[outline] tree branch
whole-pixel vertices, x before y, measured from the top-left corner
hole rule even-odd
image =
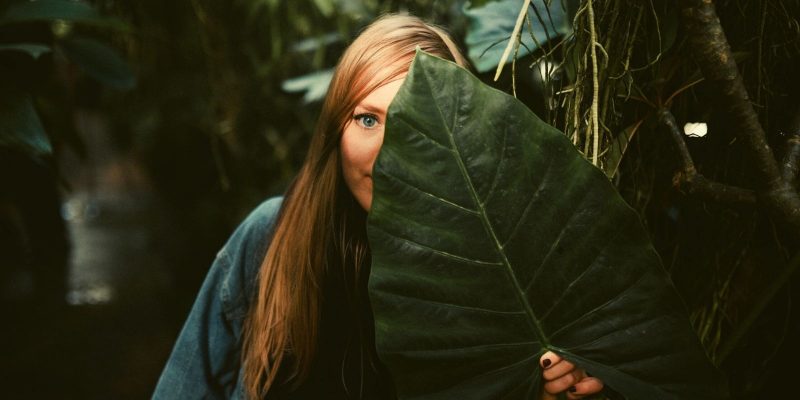
[[[672,113],[668,109],[662,108],[657,113],[658,119],[667,129],[676,145],[681,161],[682,171],[676,174],[672,183],[680,190],[685,193],[702,197],[714,201],[733,205],[750,204],[755,204],[757,195],[751,190],[745,189],[716,182],[709,180],[697,172],[685,141]]]
[[[782,163],[783,173],[782,175],[784,180],[791,185],[797,178],[798,174],[798,170],[800,170],[800,131],[790,136],[787,142],[787,148]]]
[[[711,0],[680,0],[682,21],[686,29],[689,46],[707,82],[719,96],[720,104],[732,122],[738,137],[744,144],[753,162],[758,182],[757,193],[769,212],[779,220],[789,224],[796,231],[800,231],[800,196],[788,182],[784,180],[753,106],[751,104],[741,76]]]
[[[798,170],[800,170],[800,106],[798,106],[788,127],[788,139],[786,143],[786,151],[782,163],[782,175],[784,180],[791,186],[798,177]]]

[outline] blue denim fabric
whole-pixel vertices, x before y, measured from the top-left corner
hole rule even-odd
[[[250,301],[256,289],[257,274],[271,237],[271,231],[282,202],[282,198],[272,198],[262,203],[244,220],[218,254],[210,269],[155,389],[153,399],[245,399],[240,372],[240,357],[242,326]]]

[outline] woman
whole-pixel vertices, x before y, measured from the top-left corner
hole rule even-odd
[[[386,110],[406,76],[416,48],[466,66],[467,62],[446,33],[413,17],[393,15],[376,20],[350,45],[341,58],[329,88],[305,163],[283,199],[267,200],[248,217],[218,254],[156,388],[154,398],[263,398],[278,399],[393,398],[391,379],[375,354],[373,324],[366,291],[370,259],[365,230],[372,194],[371,169],[381,144]],[[546,381],[544,398],[566,391],[570,399],[599,391],[603,384],[549,351],[541,359]]]

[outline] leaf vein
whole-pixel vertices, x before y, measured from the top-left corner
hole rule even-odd
[[[547,253],[539,265],[525,288],[525,292],[527,293],[533,285],[544,269],[543,267],[548,263],[554,251],[559,245],[567,229],[573,225],[573,221],[579,214],[578,210],[582,209],[583,204],[588,197],[589,192],[585,190],[578,204],[572,211],[566,223],[564,223],[555,241],[550,246]]]
[[[501,149],[501,153],[499,158],[491,180],[490,188],[481,204],[484,205],[490,200],[494,193],[498,182],[499,181],[498,176],[502,164],[505,159],[505,157],[507,142],[508,131],[507,129],[503,131],[503,141]]]
[[[536,317],[527,299],[508,259],[489,219],[485,209],[478,198],[476,190],[468,173],[460,152],[455,142],[455,136],[453,130],[447,130],[448,137],[456,159],[459,168],[463,178],[469,187],[469,191],[475,204],[478,208],[480,217],[485,229],[495,244],[496,251],[503,261],[502,265],[505,266],[508,278],[511,280],[518,300],[523,306],[528,316],[528,322],[545,346],[549,344],[538,319]],[[443,125],[447,127],[446,119],[438,101],[433,101],[439,113]],[[433,93],[433,88],[431,84],[431,79],[425,69],[422,69],[422,75],[426,80],[429,88]],[[454,112],[458,112],[457,108]]]
[[[426,250],[450,259],[454,259],[459,261],[481,265],[502,266],[503,264],[499,262],[495,262],[471,259],[457,255],[425,245],[407,238],[391,233],[383,229],[376,225],[372,225],[374,229],[379,230],[396,239]]]
[[[541,315],[541,319],[545,320],[554,309],[556,309],[567,296],[579,281],[585,277],[587,273],[597,268],[595,262],[599,256],[603,254],[604,250],[608,247],[609,243],[614,243],[622,231],[618,229],[614,235],[607,240],[602,250],[597,253],[597,254],[590,264],[583,270],[579,276],[572,280],[572,281],[561,293],[560,297]]]
[[[588,342],[564,348],[571,352],[576,349],[587,346],[591,345],[603,339],[616,334],[620,334],[623,328],[619,327],[613,329],[607,333],[600,336]],[[631,329],[640,326],[645,325],[659,321],[660,316],[659,318],[647,319],[638,322],[629,326],[627,326],[623,329]]]
[[[529,341],[527,342],[510,343],[490,344],[482,344],[474,346],[470,346],[457,348],[433,349],[429,349],[407,350],[399,352],[392,352],[395,354],[414,354],[435,353],[439,354],[444,353],[470,351],[478,351],[486,349],[490,349],[510,347],[520,347],[540,343],[537,341]]]
[[[628,286],[622,291],[602,304],[585,313],[578,318],[574,320],[552,333],[550,337],[556,337],[556,335],[580,322],[586,318],[593,315],[596,311],[601,309],[618,301],[626,296],[646,275],[645,271],[642,272],[635,282]]]
[[[467,208],[456,203],[426,191],[396,176],[388,174],[383,174],[386,176],[393,179],[398,182],[412,188],[421,193],[441,202],[456,208],[463,211],[474,215],[478,215],[478,211]]]
[[[544,187],[544,182],[542,182],[537,188],[531,196],[526,205],[521,216],[517,220],[514,227],[509,235],[502,244],[502,248],[505,248],[511,240],[516,234],[523,222],[526,220],[531,207],[534,201],[538,196],[538,195]],[[549,162],[544,172],[543,176],[549,176],[550,164]]]

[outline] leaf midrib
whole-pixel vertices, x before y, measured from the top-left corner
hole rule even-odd
[[[490,235],[495,246],[496,251],[502,259],[502,263],[516,290],[515,293],[518,299],[524,306],[529,322],[542,343],[543,347],[549,347],[549,342],[524,293],[499,240],[489,220],[484,206],[477,197],[477,192],[467,171],[462,159],[461,153],[455,142],[453,129],[447,124],[442,110],[437,100],[434,103],[444,126],[458,166],[463,178],[468,185],[470,194],[474,202],[477,207],[478,215],[486,231]],[[427,70],[423,67],[422,71],[426,81],[429,91],[433,94],[433,90]],[[456,106],[453,112],[454,125],[458,118],[458,107],[460,100],[460,96],[456,96]]]

